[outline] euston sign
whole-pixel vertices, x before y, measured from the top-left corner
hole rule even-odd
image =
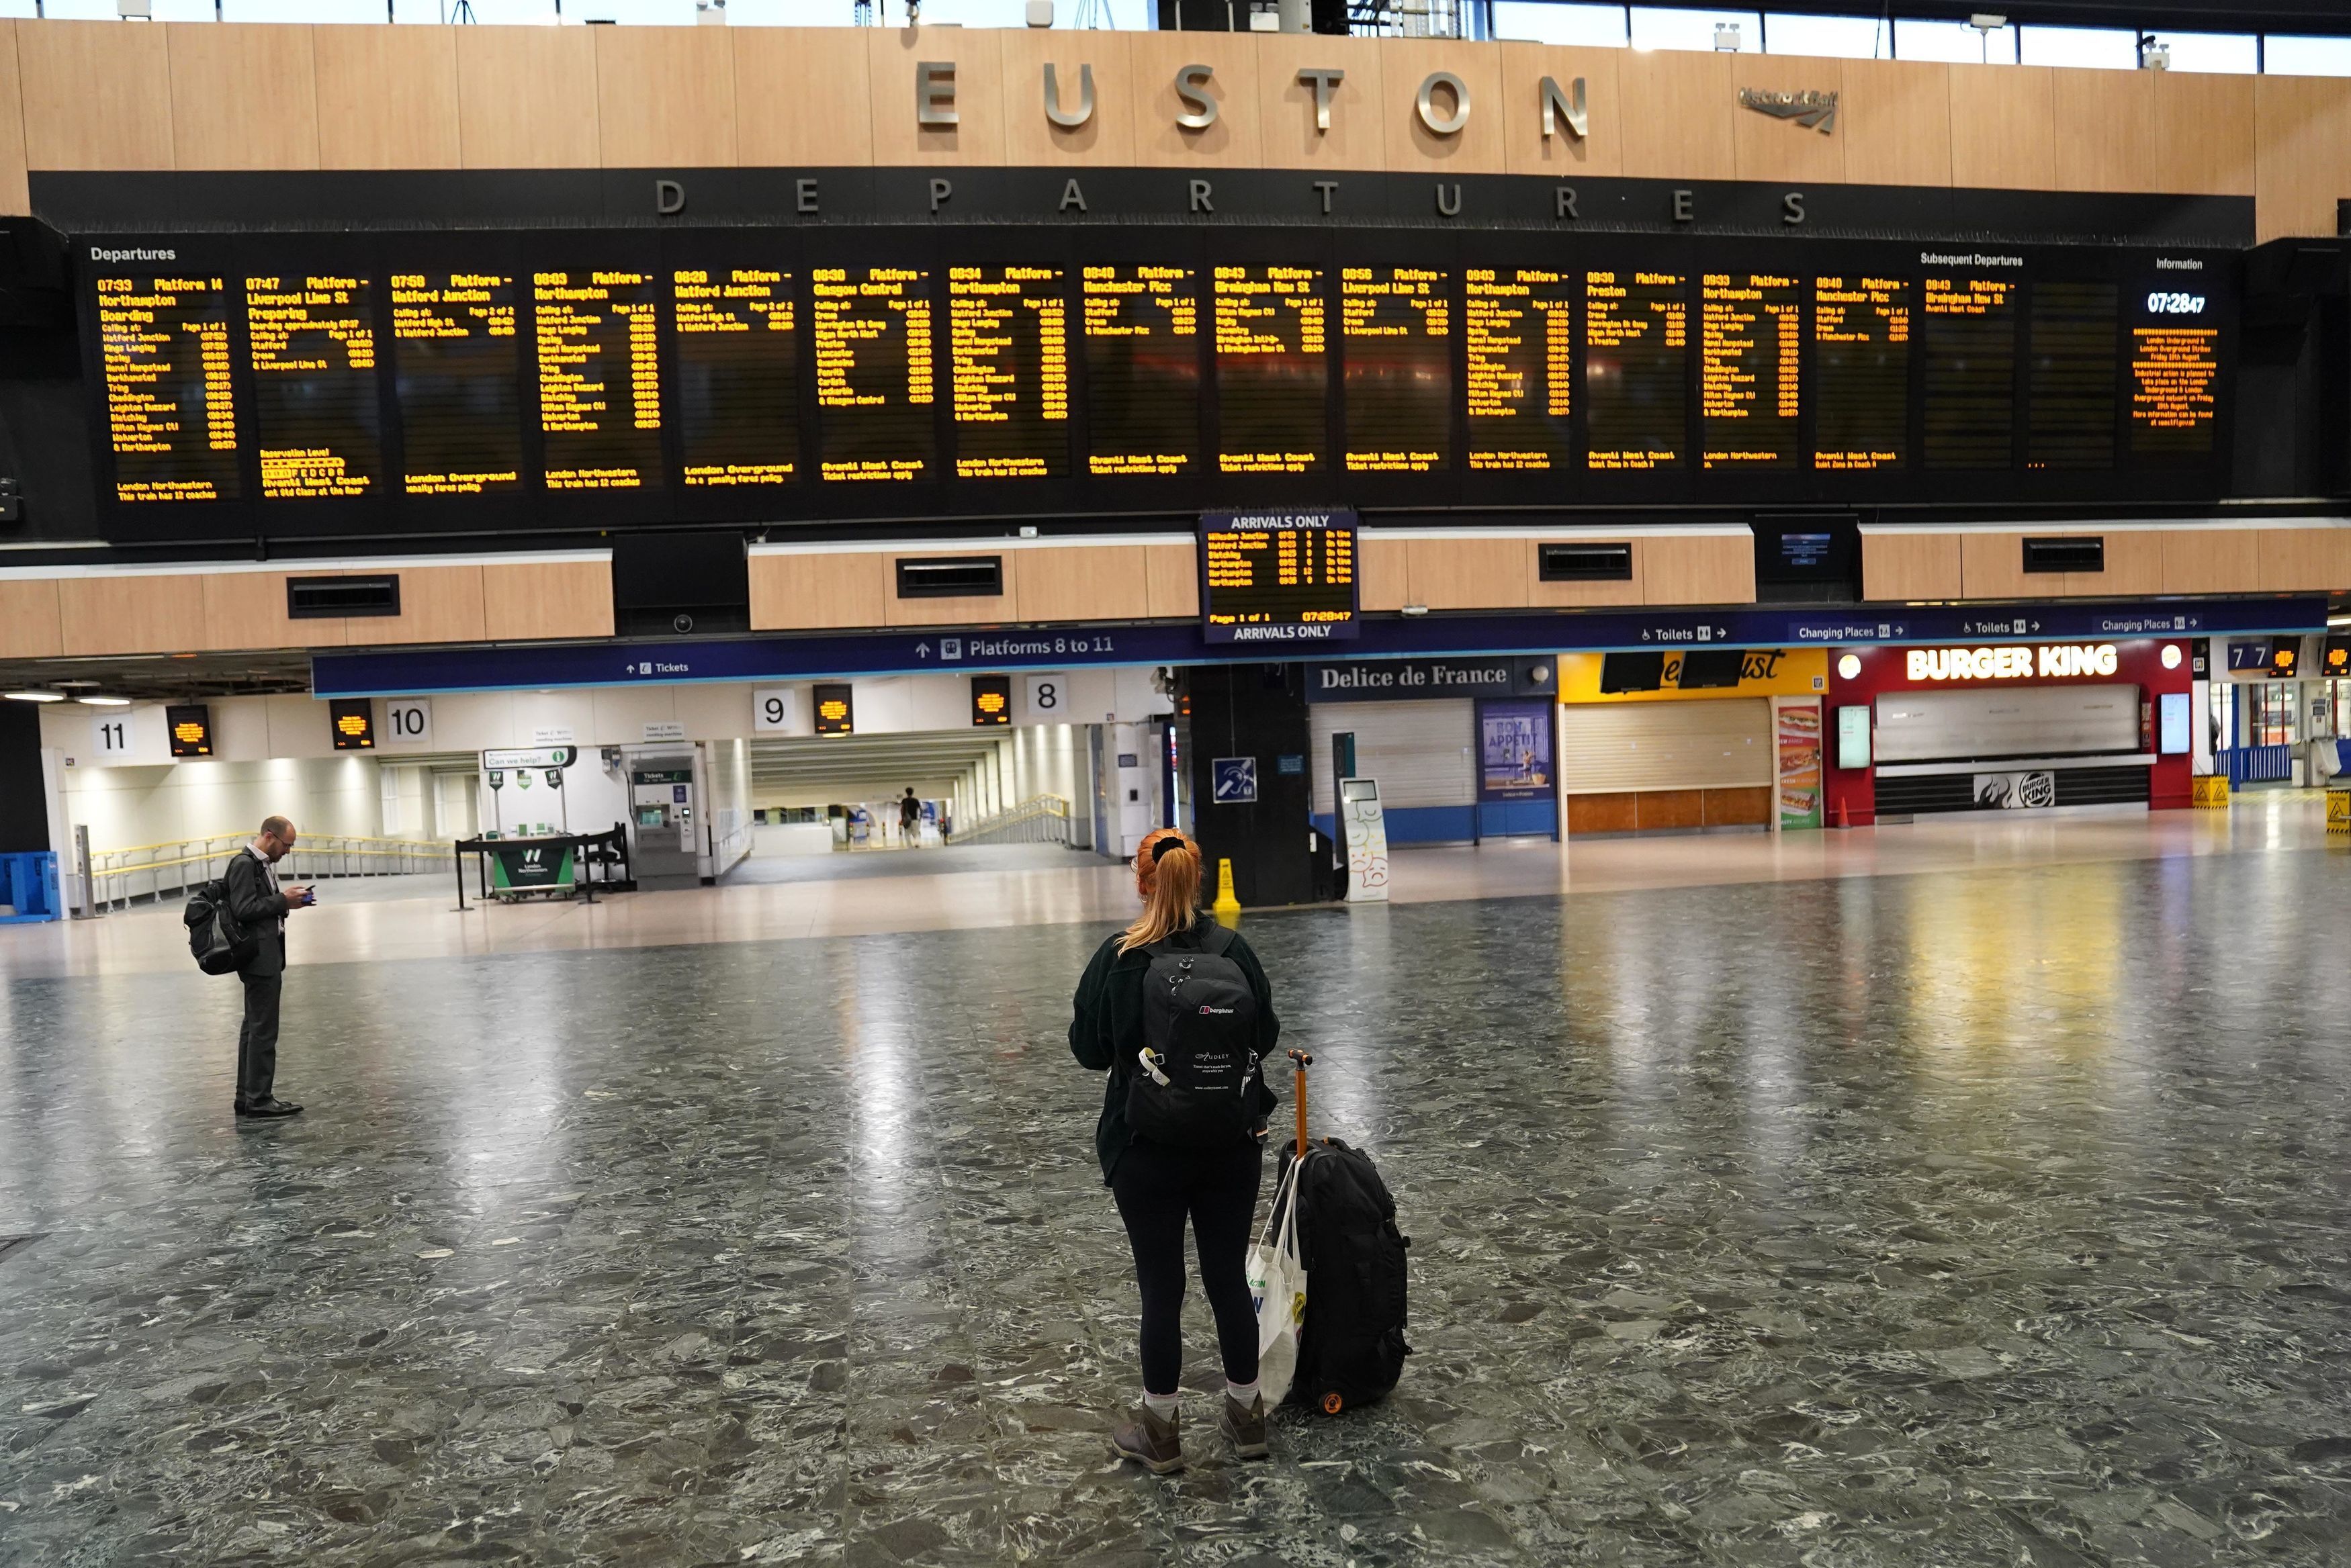
[[[2032,647],[2017,646],[1946,649],[1912,649],[1906,653],[1906,677],[1912,681],[1995,680],[2115,675],[2118,667],[2118,653],[2114,644],[2068,645]]]

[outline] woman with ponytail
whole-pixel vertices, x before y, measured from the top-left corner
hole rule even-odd
[[[1099,948],[1077,987],[1070,1041],[1080,1064],[1110,1075],[1096,1135],[1097,1153],[1130,1239],[1141,1297],[1142,1406],[1113,1436],[1115,1449],[1158,1475],[1184,1467],[1177,1395],[1183,1362],[1180,1314],[1185,1282],[1184,1236],[1187,1217],[1193,1230],[1202,1286],[1214,1315],[1227,1383],[1217,1424],[1243,1459],[1267,1456],[1265,1409],[1257,1387],[1258,1327],[1244,1267],[1261,1177],[1265,1115],[1277,1104],[1257,1064],[1273,1055],[1280,1031],[1264,971],[1247,943],[1200,910],[1204,863],[1198,845],[1175,828],[1162,828],[1145,836],[1134,863],[1142,916]]]

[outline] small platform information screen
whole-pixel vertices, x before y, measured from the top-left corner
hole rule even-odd
[[[1200,549],[1204,632],[1207,642],[1303,642],[1353,639],[1360,634],[1355,566],[1356,515],[1350,510],[1309,510],[1282,512],[1216,512],[1202,515]]]

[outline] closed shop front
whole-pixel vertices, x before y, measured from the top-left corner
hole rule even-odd
[[[1997,644],[1973,648],[1868,648],[1839,651],[1833,659],[1828,784],[1832,813],[1849,825],[1963,811],[2133,805],[2166,808],[2189,805],[2192,742],[2189,663],[2183,640],[2137,639],[2080,644]]]
[[[1782,805],[1783,731],[1815,736],[1826,657],[1818,650],[1701,649],[1651,653],[1563,655],[1560,662],[1561,699],[1558,765],[1568,835],[1769,828]],[[1802,745],[1803,789],[1815,789],[1817,745]],[[1817,800],[1802,795],[1801,826],[1817,826]]]
[[[1507,836],[1552,836],[1557,826],[1546,719],[1553,687],[1553,661],[1543,658],[1498,657],[1490,659],[1369,659],[1310,665],[1306,676],[1311,717],[1313,820],[1326,835],[1333,831],[1333,782],[1343,765],[1349,776],[1377,780],[1391,846],[1465,843]]]

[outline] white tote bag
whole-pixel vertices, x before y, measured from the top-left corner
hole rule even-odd
[[[1298,1251],[1295,1208],[1297,1172],[1301,1162],[1293,1160],[1276,1193],[1264,1231],[1249,1254],[1246,1272],[1259,1322],[1259,1356],[1258,1377],[1265,1407],[1270,1410],[1285,1399],[1295,1371],[1307,1296],[1307,1272]]]

